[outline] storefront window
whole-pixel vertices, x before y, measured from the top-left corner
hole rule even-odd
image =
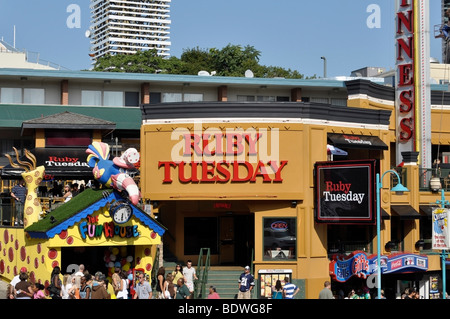
[[[373,226],[363,225],[328,225],[327,235],[328,243],[327,243],[329,255],[340,254],[345,254],[347,255],[355,251],[363,251],[369,254],[372,254],[372,244],[373,232],[372,230]]]
[[[264,260],[296,259],[296,218],[264,218],[263,222],[264,228],[263,242],[264,252]]]

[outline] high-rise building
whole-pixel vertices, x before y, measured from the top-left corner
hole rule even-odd
[[[91,51],[90,55],[94,63],[99,58],[108,53],[112,55],[119,54],[133,54],[141,50],[156,49],[158,54],[162,56],[169,56],[170,44],[170,4],[171,0],[91,0],[91,26],[88,34],[91,40]]]

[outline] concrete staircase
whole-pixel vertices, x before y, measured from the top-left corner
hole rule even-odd
[[[220,296],[221,299],[234,299],[237,297],[238,289],[238,281],[240,275],[243,271],[242,267],[224,266],[211,266],[208,274],[208,278],[206,286],[206,294],[205,298],[207,298],[207,294],[209,293],[209,288],[211,285],[216,287],[217,292]]]
[[[220,296],[221,299],[233,299],[237,298],[238,288],[238,284],[239,276],[244,272],[243,267],[237,266],[210,266],[210,269],[208,273],[208,278],[207,282],[205,286],[205,294],[204,298],[206,299],[209,293],[209,288],[211,285],[216,287],[217,292]],[[163,266],[165,267],[166,273],[171,272],[175,269],[176,264],[179,263],[184,267],[185,263],[176,259],[176,257],[168,250],[164,250]],[[198,276],[197,266],[193,266],[196,268]]]

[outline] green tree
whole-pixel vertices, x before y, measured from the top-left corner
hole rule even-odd
[[[248,45],[244,47],[237,45],[229,44],[221,49],[214,48],[208,49],[202,49],[198,47],[184,50],[180,58],[175,57],[165,58],[157,55],[157,50],[138,51],[136,54],[127,54],[107,55],[98,59],[93,69],[94,71],[115,72],[142,73],[154,73],[196,75],[202,70],[210,72],[216,71],[216,75],[221,76],[244,77],[246,70],[251,70],[255,77],[264,78],[272,78],[277,77],[301,79],[305,77],[297,71],[274,66],[265,66],[259,64],[261,52]]]
[[[163,57],[157,55],[156,50],[148,50],[144,51],[139,51],[134,54],[126,54],[106,55],[98,59],[93,69],[95,71],[121,72],[134,73],[155,73],[160,72],[161,68],[165,66],[166,62]]]
[[[259,57],[261,53],[252,46],[247,46],[243,48],[239,45],[234,45],[228,44],[227,46],[220,50],[213,48],[209,52],[211,56],[213,65],[212,66],[217,73],[217,75],[226,76],[234,76],[239,77],[244,76],[246,69],[257,69],[259,65]]]
[[[179,74],[185,74],[196,75],[200,71],[204,70],[209,72],[214,70],[211,69],[213,64],[211,56],[208,51],[210,50],[197,48],[183,50],[183,52],[180,59],[181,63],[181,69],[179,70]]]

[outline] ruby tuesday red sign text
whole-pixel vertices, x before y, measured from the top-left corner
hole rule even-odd
[[[349,202],[353,201],[358,203],[358,205],[362,203],[366,193],[356,193],[351,190],[352,183],[345,183],[341,181],[337,183],[333,183],[332,181],[325,181],[325,190],[323,193],[324,199],[327,203],[329,201],[333,202],[337,202],[341,201],[342,202],[346,201]]]
[[[259,180],[266,182],[283,182],[283,170],[289,162],[285,160],[279,160],[279,135],[277,129],[273,129],[269,132],[264,129],[255,130],[255,129],[242,130],[228,129],[224,132],[216,129],[211,129],[192,133],[185,129],[181,129],[172,133],[172,140],[179,140],[171,149],[171,161],[159,161],[158,168],[163,171],[163,183],[172,183],[175,177],[182,183],[215,182],[219,183],[236,182],[255,182]]]

